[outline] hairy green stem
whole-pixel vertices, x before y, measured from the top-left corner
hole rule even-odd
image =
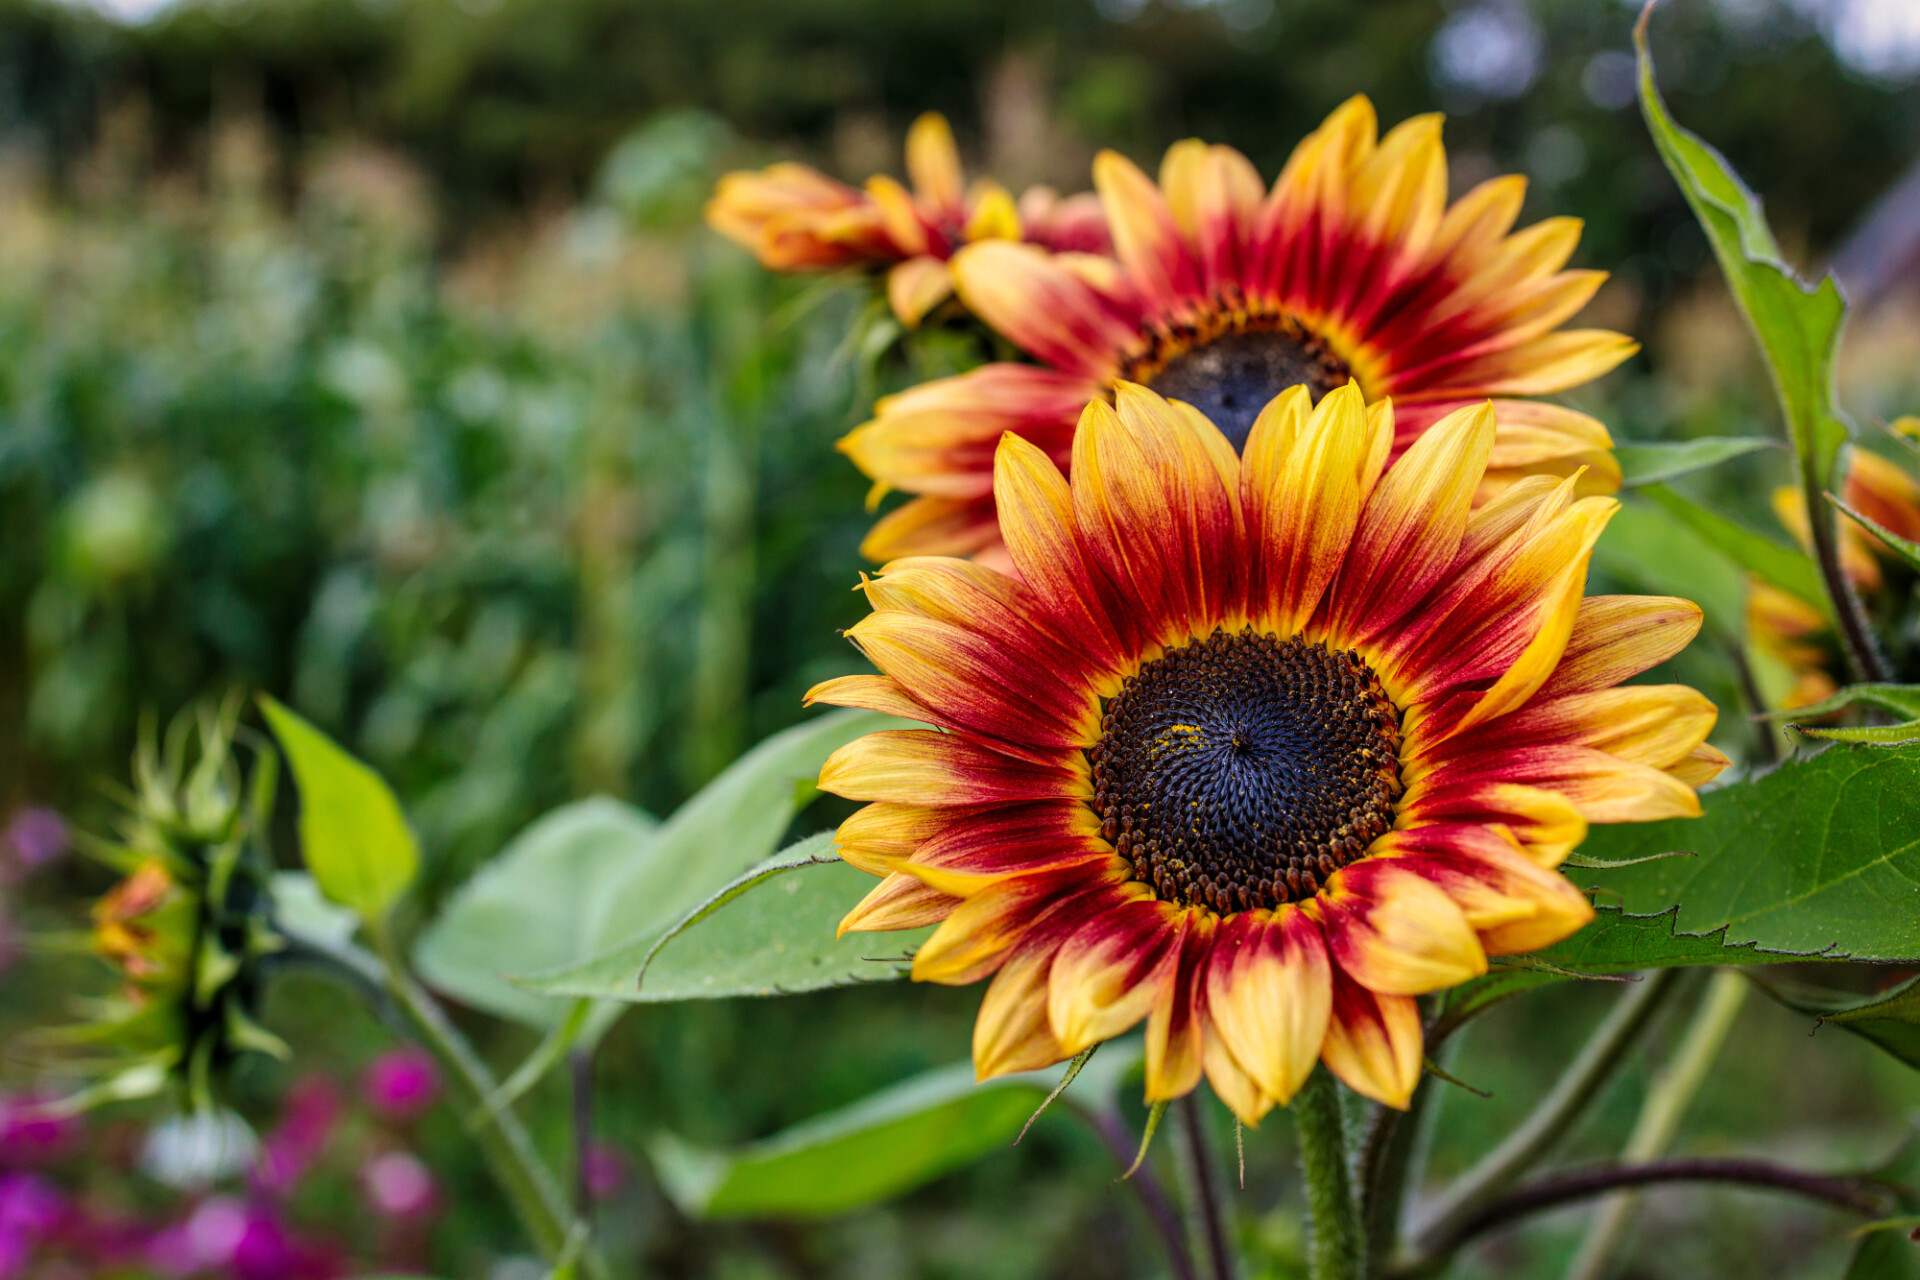
[[[1313,1280],[1361,1280],[1365,1239],[1347,1159],[1347,1144],[1337,1083],[1324,1067],[1317,1067],[1292,1102],[1310,1217],[1310,1275]]]
[[[1362,1215],[1370,1273],[1394,1256],[1407,1188],[1413,1175],[1414,1157],[1431,1112],[1434,1087],[1432,1079],[1423,1075],[1405,1112],[1382,1106],[1377,1109],[1362,1146],[1358,1171]]]
[[[1681,972],[1675,968],[1650,971],[1615,1004],[1555,1085],[1518,1127],[1503,1141],[1445,1191],[1413,1233],[1418,1254],[1431,1255],[1437,1242],[1456,1238],[1460,1227],[1516,1182],[1554,1147],[1582,1116],[1639,1039],[1677,983]]]
[[[1680,1046],[1652,1086],[1622,1154],[1622,1162],[1629,1165],[1649,1162],[1662,1153],[1672,1141],[1684,1112],[1704,1082],[1745,1001],[1749,984],[1735,969],[1716,970]],[[1568,1280],[1597,1280],[1607,1272],[1613,1252],[1639,1201],[1634,1192],[1615,1192],[1602,1203],[1582,1245],[1566,1273]]]

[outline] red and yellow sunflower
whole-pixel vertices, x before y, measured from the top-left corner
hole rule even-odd
[[[1453,408],[1493,397],[1499,426],[1488,476],[1489,493],[1520,474],[1583,474],[1584,491],[1612,492],[1620,481],[1607,430],[1592,416],[1525,398],[1571,388],[1610,370],[1638,348],[1616,332],[1558,328],[1592,297],[1605,273],[1562,270],[1578,241],[1580,222],[1556,217],[1509,235],[1526,188],[1518,175],[1488,180],[1449,207],[1440,116],[1417,116],[1377,139],[1374,110],[1356,96],[1299,145],[1270,191],[1238,151],[1186,140],[1168,150],[1157,184],[1117,153],[1100,154],[1093,174],[1115,245],[1114,259],[997,243],[969,246],[952,263],[961,298],[973,312],[1032,356],[1034,364],[995,363],[889,397],[840,445],[877,485],[917,496],[877,524],[862,549],[876,561],[919,554],[997,555],[1000,541],[992,489],[993,457],[1001,433],[1015,431],[1065,467],[1081,406],[1128,380],[1197,406],[1240,448],[1260,408],[1287,386],[1305,385],[1315,398],[1353,379],[1371,401],[1391,396],[1397,407],[1394,456]]]
[[[1748,632],[1760,649],[1781,662],[1795,678],[1783,706],[1788,710],[1822,701],[1839,689],[1833,674],[1841,669],[1838,643],[1825,614],[1815,604],[1756,578],[1749,582],[1747,610]],[[1920,542],[1920,483],[1889,459],[1861,448],[1850,449],[1840,496],[1848,506],[1899,537]],[[1839,516],[1840,568],[1854,590],[1871,599],[1888,588],[1886,567],[1892,560],[1879,539],[1852,518]],[[1812,555],[1812,534],[1803,490],[1790,486],[1776,489],[1771,500],[1777,518],[1807,552]]]
[[[1053,1064],[1146,1020],[1148,1098],[1182,1096],[1202,1077],[1248,1122],[1292,1096],[1318,1061],[1363,1095],[1404,1107],[1422,1069],[1422,1029],[1414,998],[1485,972],[1488,956],[1530,951],[1568,936],[1592,917],[1587,898],[1554,869],[1594,823],[1696,815],[1695,788],[1727,763],[1705,740],[1717,714],[1711,702],[1685,686],[1616,686],[1681,649],[1699,628],[1699,609],[1682,599],[1583,596],[1588,556],[1616,502],[1579,493],[1580,478],[1526,477],[1474,508],[1498,432],[1489,405],[1466,407],[1433,424],[1389,471],[1395,412],[1345,386],[1311,407],[1305,387],[1282,393],[1254,421],[1241,451],[1195,409],[1121,382],[1114,404],[1088,404],[1072,441],[1071,482],[1039,446],[1009,433],[997,449],[993,480],[1014,577],[972,560],[929,557],[894,561],[865,585],[873,610],[849,635],[883,673],[828,680],[810,700],[883,710],[936,727],[869,734],[839,750],[822,769],[822,789],[868,803],[838,830],[840,855],[884,880],[844,919],[842,931],[939,926],[915,956],[915,978],[957,985],[991,978],[975,1025],[974,1060],[981,1077]]]
[[[981,241],[1025,242],[1047,250],[1105,253],[1110,242],[1098,202],[1090,193],[1063,199],[1048,187],[1031,187],[1016,201],[1004,186],[987,178],[967,187],[951,131],[944,117],[930,112],[913,123],[906,141],[906,163],[911,189],[886,175],[869,178],[863,191],[839,182],[806,165],[791,162],[724,175],[705,211],[710,226],[752,251],[766,267],[783,272],[819,271],[850,267],[888,267],[888,298],[900,321],[912,327],[953,292],[948,262],[959,247]]]

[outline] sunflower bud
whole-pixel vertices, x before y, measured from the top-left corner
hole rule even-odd
[[[273,787],[273,756],[257,754],[249,786],[234,752],[239,702],[183,713],[160,742],[149,731],[134,755],[133,782],[116,840],[85,840],[82,847],[125,874],[92,907],[88,947],[119,979],[117,991],[91,1003],[87,1021],[49,1033],[48,1042],[83,1049],[104,1078],[71,1101],[75,1107],[178,1089],[195,1112],[208,1110],[219,1082],[236,1059],[248,1052],[284,1053],[286,1047],[253,1019],[262,985],[261,962],[284,945],[272,927],[267,858],[258,839],[267,824]]]

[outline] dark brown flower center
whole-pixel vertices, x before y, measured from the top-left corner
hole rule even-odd
[[[1162,900],[1234,912],[1311,898],[1334,871],[1360,858],[1373,840],[1390,829],[1402,788],[1399,775],[1400,716],[1371,668],[1353,652],[1247,630],[1191,642],[1144,665],[1106,706],[1100,739],[1088,753],[1103,833]]]
[[[1207,416],[1238,450],[1242,449],[1261,410],[1279,393],[1295,385],[1306,385],[1313,401],[1348,381],[1350,370],[1320,338],[1289,318],[1240,320],[1216,333],[1198,329],[1157,338],[1154,348],[1131,361],[1121,376],[1144,384],[1164,398],[1186,401]]]

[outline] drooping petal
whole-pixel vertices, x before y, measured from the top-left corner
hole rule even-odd
[[[1364,859],[1335,873],[1317,900],[1323,916],[1329,951],[1335,962],[1356,981],[1376,992],[1414,996],[1456,985],[1486,971],[1486,956],[1460,908],[1438,887],[1390,859]]]
[[[927,254],[906,259],[894,266],[888,273],[887,293],[890,306],[896,317],[908,328],[916,328],[926,315],[953,293],[952,283],[947,263]]]
[[[1297,906],[1287,905],[1272,915],[1252,911],[1227,918],[1220,929],[1208,974],[1208,1005],[1213,1022],[1236,1061],[1271,1100],[1284,1104],[1297,1092],[1318,1060],[1326,1032],[1331,1002],[1330,966],[1319,922]]]
[[[1397,1109],[1405,1110],[1420,1079],[1423,1036],[1417,1005],[1411,997],[1380,994],[1370,990],[1335,969],[1332,982],[1332,1009],[1322,1058],[1329,1070],[1356,1093]]]
[[[1441,889],[1457,905],[1489,955],[1511,954],[1541,949],[1574,934],[1594,917],[1590,903],[1565,877],[1530,860],[1512,837],[1495,828],[1475,825],[1435,825],[1391,833],[1380,842],[1381,854]]]
[[[977,1080],[1050,1066],[1066,1057],[1052,1031],[1047,1016],[1048,979],[1057,943],[1045,940],[1024,942],[1007,958],[988,986],[975,1021],[972,1050]]]
[[[1152,1102],[1182,1097],[1198,1085],[1202,1073],[1207,1026],[1205,985],[1216,928],[1216,916],[1204,909],[1189,909],[1172,980],[1163,986],[1148,1016],[1146,1036],[1146,1101]]]
[[[1050,977],[1049,1016],[1053,1030],[1064,1051],[1073,1055],[1092,1045],[1121,1034],[1145,1017],[1174,977],[1189,916],[1154,897],[1146,886],[1131,880],[1121,889],[1132,897],[1088,920],[1059,948]]]
[[[955,905],[940,926],[916,951],[912,972],[914,980],[964,986],[996,972],[1011,950],[1043,922],[1079,921],[1097,920],[1135,898],[1131,885],[1115,883],[1113,876],[1072,869],[999,881]]]

